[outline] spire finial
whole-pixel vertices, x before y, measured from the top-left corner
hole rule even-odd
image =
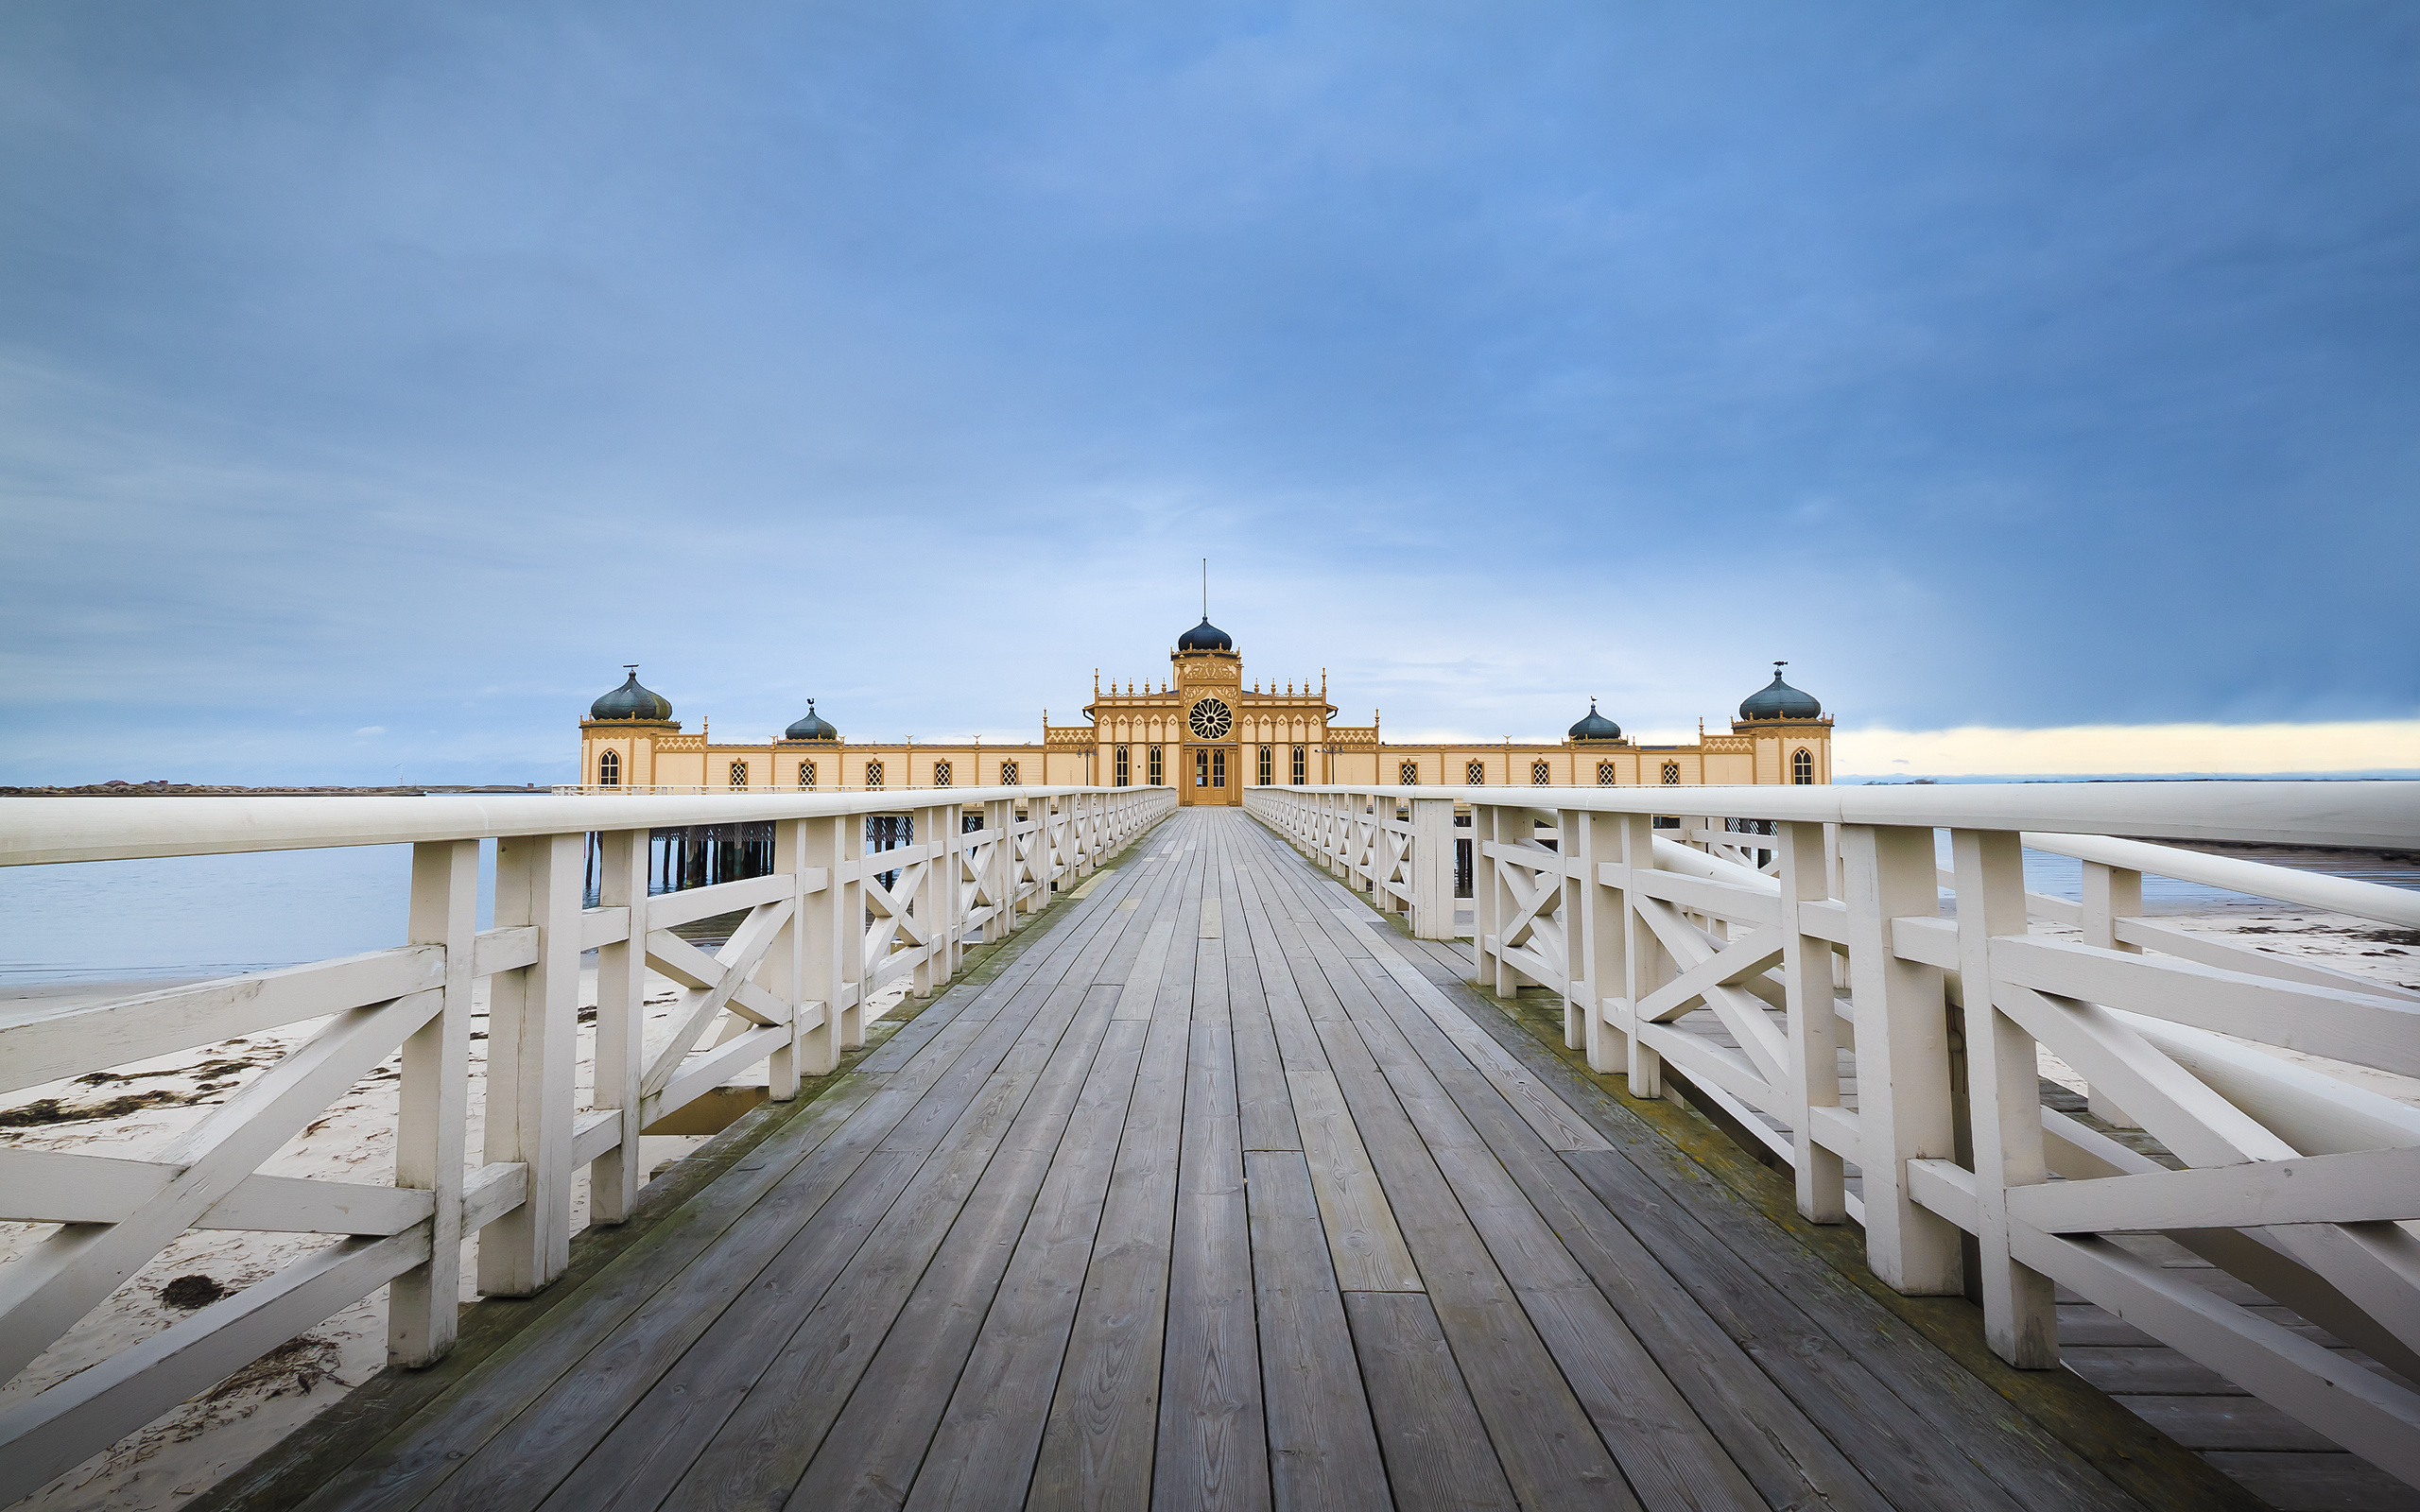
[[[1202,615],[1203,623],[1207,623],[1206,602],[1207,598],[1207,576],[1206,564],[1207,560],[1206,556],[1201,558],[1202,576]]]

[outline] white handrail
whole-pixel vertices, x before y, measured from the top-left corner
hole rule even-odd
[[[2420,927],[2420,891],[2121,838],[2050,834],[2028,832],[2021,836],[2026,847],[2097,864],[2160,875],[2226,890],[2340,912],[2411,927]]]
[[[997,786],[819,794],[757,789],[691,797],[427,796],[399,797],[22,798],[0,804],[0,866],[265,850],[346,847],[551,833],[897,813],[956,804],[969,808],[1005,799],[1021,803],[1083,794],[1162,794],[1173,800],[1168,789]]]
[[[2401,988],[2139,917],[2146,872],[2408,927],[2420,923],[2420,892],[2149,843],[2130,836],[2413,849],[2420,840],[2420,783],[2365,782],[2138,782],[1835,788],[1250,788],[1246,808],[1383,910],[1407,913],[1415,936],[1455,936],[1453,840],[1469,845],[1476,982],[1501,995],[1545,987],[1564,1000],[1566,1043],[1645,1098],[1674,1086],[1790,1164],[1802,1213],[1817,1222],[1862,1221],[1875,1273],[1904,1293],[1955,1295],[1966,1287],[1961,1239],[1977,1241],[1986,1338],[2020,1367],[2058,1364],[2054,1287],[2067,1286],[2409,1482],[2420,1482],[2420,1114],[2342,1074],[2340,1062],[2407,1079],[2420,1076],[2420,1003]],[[2395,1372],[2371,1369],[2126,1248],[2129,1235],[2158,1231]],[[2084,868],[2077,903],[2026,893],[2025,848],[2078,857]],[[2088,1111],[2040,1079],[2043,1049],[2090,1083]],[[2102,1130],[2141,1128],[2166,1154],[2156,1160]],[[1720,828],[1719,818],[1773,820],[1767,834]],[[1950,830],[1951,866],[1940,866],[1936,830]]]
[[[1522,806],[1544,811],[1713,816],[1806,822],[1970,828],[2090,835],[2140,835],[2262,843],[2420,849],[2420,782],[2365,781],[2336,782],[2169,782],[1844,786],[1413,787],[1397,786],[1252,787],[1246,793],[1357,794],[1405,800],[1445,799],[1463,805]]]

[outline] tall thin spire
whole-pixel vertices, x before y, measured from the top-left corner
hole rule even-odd
[[[1207,585],[1206,556],[1201,559],[1202,569],[1202,616],[1204,623],[1207,623]]]

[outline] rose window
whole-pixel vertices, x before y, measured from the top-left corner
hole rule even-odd
[[[1188,724],[1194,735],[1207,742],[1224,739],[1233,728],[1233,718],[1228,707],[1218,698],[1203,698],[1191,709]]]

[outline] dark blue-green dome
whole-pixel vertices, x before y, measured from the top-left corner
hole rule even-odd
[[[1177,643],[1179,651],[1233,651],[1232,639],[1223,631],[1211,625],[1205,617],[1200,625],[1182,635]]]
[[[670,720],[673,706],[660,696],[641,686],[635,676],[636,669],[633,665],[629,668],[629,677],[624,684],[596,700],[591,709],[591,719],[640,719],[660,721]]]
[[[1810,696],[1787,684],[1780,670],[1787,662],[1776,662],[1772,682],[1744,700],[1738,709],[1741,720],[1779,719],[1810,720],[1818,718],[1822,713],[1821,703]]]
[[[1586,716],[1569,728],[1568,736],[1572,741],[1609,741],[1620,739],[1620,726],[1598,713],[1596,702],[1592,697],[1590,711]]]
[[[814,700],[810,699],[807,714],[786,728],[784,739],[790,741],[813,741],[837,742],[841,737],[836,728],[817,715],[814,710]]]

